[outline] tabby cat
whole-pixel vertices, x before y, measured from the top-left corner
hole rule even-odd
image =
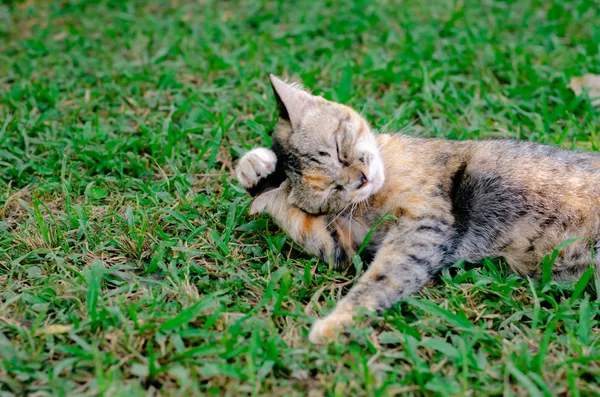
[[[256,148],[242,156],[236,170],[237,179],[254,197],[250,213],[267,213],[298,244],[308,252],[340,266],[348,264],[369,231],[386,214],[390,215],[376,227],[367,247],[373,258],[368,269],[329,315],[314,324],[309,335],[310,342],[319,343],[331,340],[352,321],[358,306],[378,313],[421,288],[443,269],[461,259],[476,262],[486,257],[503,257],[515,272],[521,275],[540,276],[540,260],[557,245],[569,239],[580,238],[563,249],[552,267],[555,280],[575,280],[592,264],[600,272],[600,153],[572,151],[533,143],[504,140],[482,141],[457,141],[419,138],[398,134],[374,134],[365,119],[349,107],[312,95],[296,84],[289,84],[271,75],[271,81],[279,109],[279,121],[274,131],[272,149]]]

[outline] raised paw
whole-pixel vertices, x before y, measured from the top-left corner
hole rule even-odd
[[[255,148],[244,155],[240,160],[236,168],[236,176],[240,184],[245,188],[251,188],[257,185],[260,180],[275,171],[277,158],[274,152],[266,148]]]

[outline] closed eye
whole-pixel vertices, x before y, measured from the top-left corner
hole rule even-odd
[[[328,153],[323,151],[319,151],[318,154],[321,156],[326,157],[330,157],[332,156]]]
[[[348,162],[343,160],[340,155],[339,144],[336,138],[336,148],[338,160],[343,166],[347,166],[346,167],[350,165]]]

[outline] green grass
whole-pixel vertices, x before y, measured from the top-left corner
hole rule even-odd
[[[1,394],[142,396],[157,390],[163,395],[423,395],[556,395],[589,396],[600,394],[600,302],[596,293],[584,292],[586,278],[579,285],[535,282],[511,274],[503,263],[488,261],[474,268],[458,264],[444,273],[438,282],[389,311],[372,326],[352,330],[349,340],[318,347],[307,343],[308,326],[319,313],[327,313],[353,281],[357,270],[336,271],[296,249],[268,218],[248,216],[249,198],[230,176],[234,161],[251,146],[268,144],[276,113],[267,77],[268,72],[299,79],[323,96],[357,107],[377,129],[456,139],[502,137],[599,150],[600,111],[565,87],[571,77],[600,71],[600,8],[596,0],[498,1],[307,1],[303,3],[247,1],[64,1],[58,2],[0,2],[0,388]]]

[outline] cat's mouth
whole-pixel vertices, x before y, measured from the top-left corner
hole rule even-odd
[[[356,189],[351,196],[351,200],[353,204],[366,200],[372,195],[378,192],[383,186],[385,180],[384,169],[383,165],[378,156],[371,166],[369,174],[367,178],[367,182],[363,184],[360,188]]]

